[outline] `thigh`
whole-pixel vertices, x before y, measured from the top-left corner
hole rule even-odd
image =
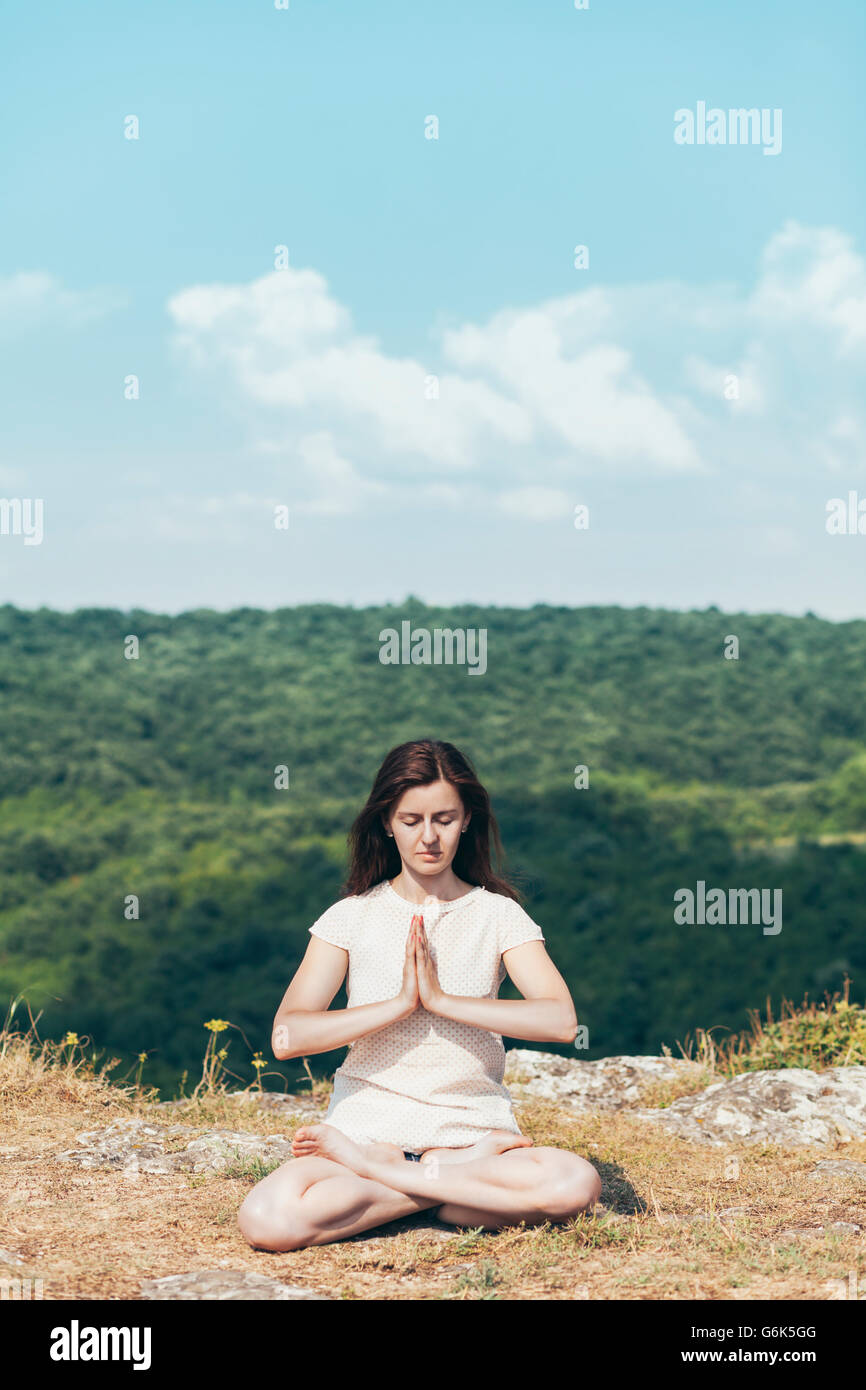
[[[434,1207],[437,1203],[399,1192],[374,1180],[361,1177],[340,1163],[321,1157],[291,1159],[260,1181],[248,1194],[238,1213],[239,1228],[251,1245],[273,1251],[285,1251],[334,1242],[416,1212]]]

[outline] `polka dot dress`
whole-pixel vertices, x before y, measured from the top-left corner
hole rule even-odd
[[[509,1092],[503,1083],[505,1052],[501,1035],[426,1012],[420,1001],[413,1014],[350,1043],[347,1057],[335,1073],[333,1094],[324,1120],[359,1142],[387,1141],[407,1150],[470,1145],[494,1128],[519,1133]],[[538,925],[511,899],[478,886],[460,898],[422,910],[429,946],[442,989],[453,995],[496,998],[506,973],[501,953],[525,942],[545,939]],[[349,1008],[396,997],[401,988],[407,936],[413,915],[422,909],[401,897],[386,879],[365,894],[338,900],[310,928],[310,933],[349,952],[347,991]]]

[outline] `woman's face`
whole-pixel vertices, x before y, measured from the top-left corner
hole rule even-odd
[[[416,874],[433,876],[439,874],[451,864],[460,841],[462,830],[469,822],[469,814],[463,806],[458,790],[450,783],[440,780],[434,783],[409,789],[396,804],[386,822],[386,828],[391,830],[403,863]]]

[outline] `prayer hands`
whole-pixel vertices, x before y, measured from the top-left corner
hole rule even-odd
[[[407,1005],[407,1012],[411,1012],[419,1003],[429,1012],[435,1013],[445,997],[440,985],[430,950],[425,928],[423,914],[413,915],[407,939],[402,988],[400,996]]]

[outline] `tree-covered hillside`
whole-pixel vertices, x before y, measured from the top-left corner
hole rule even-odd
[[[72,1028],[128,1062],[146,1050],[145,1076],[171,1091],[184,1068],[194,1073],[212,1017],[232,1020],[268,1059],[272,1015],[308,940],[307,927],[340,893],[347,829],[386,750],[405,739],[430,735],[454,742],[471,756],[494,801],[511,867],[590,1032],[589,1059],[616,1052],[654,1052],[699,1026],[743,1027],[748,1007],[840,987],[846,970],[860,999],[866,975],[862,901],[866,900],[866,622],[615,608],[429,608],[411,599],[398,607],[357,609],[320,605],[273,611],[196,612],[170,617],[138,612],[0,609],[3,770],[0,809],[0,987],[7,998],[24,991],[51,1036]],[[710,887],[783,889],[784,923],[778,935],[765,935],[759,924],[678,926],[672,895],[702,879]],[[419,628],[485,629],[487,671],[473,676],[464,665],[383,665],[379,634],[408,620]],[[246,1084],[253,1076],[248,1049],[236,1033],[228,1059]],[[317,1075],[334,1069],[339,1053],[311,1059]],[[574,788],[576,765],[589,768],[589,787]],[[271,1064],[271,1070],[295,1079],[297,1063]],[[123,915],[130,894],[140,901],[138,920]],[[739,639],[739,660],[723,656],[730,635]],[[275,788],[275,767],[288,767],[288,788]]]

